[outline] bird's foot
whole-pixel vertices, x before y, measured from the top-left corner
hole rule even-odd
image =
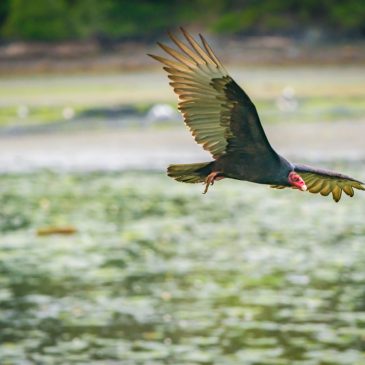
[[[209,186],[214,184],[214,182],[220,180],[224,178],[223,176],[219,176],[220,172],[211,172],[206,178],[204,184],[205,184],[205,188],[203,194],[205,194],[208,192]]]

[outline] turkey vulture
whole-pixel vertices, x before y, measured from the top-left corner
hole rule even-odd
[[[157,43],[173,60],[154,55],[149,55],[164,64],[163,68],[167,71],[170,83],[179,99],[179,109],[196,142],[213,155],[213,161],[189,164],[176,164],[168,166],[167,175],[178,181],[189,183],[205,183],[205,192],[215,181],[225,178],[235,179],[270,185],[271,187],[280,189],[289,187],[326,196],[332,193],[333,199],[338,203],[343,190],[349,197],[354,195],[354,189],[365,190],[364,183],[342,174],[321,169],[316,169],[305,165],[292,163],[276,153],[269,143],[259,119],[255,106],[242,88],[231,78],[202,35],[200,44],[187,32],[181,27],[185,42],[183,42],[170,33],[169,36],[178,49],[174,49],[164,44]]]

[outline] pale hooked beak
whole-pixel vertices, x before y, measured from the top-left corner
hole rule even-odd
[[[308,190],[307,189],[307,186],[305,184],[301,186],[301,190],[304,191]]]

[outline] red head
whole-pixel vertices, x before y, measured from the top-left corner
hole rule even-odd
[[[293,187],[300,189],[298,190],[306,191],[307,189],[307,187],[304,181],[301,176],[296,173],[296,172],[293,171],[289,173],[288,177],[288,181],[292,186]]]

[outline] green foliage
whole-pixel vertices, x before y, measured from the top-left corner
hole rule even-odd
[[[12,0],[10,3],[9,14],[4,27],[4,34],[10,37],[19,38],[27,40],[59,40],[68,37],[71,33],[69,26],[67,7],[65,0],[34,0],[30,1],[26,0]]]
[[[69,15],[72,20],[73,24],[74,36],[80,38],[87,38],[103,32],[104,27],[104,23],[108,21],[105,17],[105,9],[107,6],[107,1],[89,0],[79,0],[73,2],[69,9]]]
[[[218,32],[231,33],[265,33],[294,31],[300,32],[312,27],[326,30],[330,34],[350,34],[365,35],[365,2],[361,0],[326,0],[322,1],[310,0],[248,0],[244,1],[230,0],[218,0],[214,1],[202,0],[183,1],[175,0],[159,0],[153,1],[143,0],[136,2],[125,0],[1,0],[0,5],[0,29],[4,38],[17,38],[27,40],[57,40],[71,38],[78,39],[96,37],[105,40],[111,40],[131,38],[153,38],[169,29],[181,25],[198,24]]]
[[[327,0],[323,1],[309,0],[300,1],[292,0],[249,0],[244,2],[238,1],[229,1],[222,15],[213,24],[213,29],[219,32],[234,33],[241,32],[271,32],[300,31],[312,27],[321,28],[332,34],[364,34],[365,28],[365,2],[361,0],[353,0],[345,2],[341,0]]]
[[[338,26],[344,29],[349,30],[354,29],[358,29],[364,33],[365,31],[365,1],[360,2],[356,0],[350,0],[345,2],[341,2],[337,4],[330,9],[330,15],[333,25]]]
[[[250,29],[254,27],[258,20],[259,14],[252,9],[248,9],[245,11],[233,12],[229,12],[224,15],[217,21],[213,27],[214,30],[218,32],[234,33],[238,32],[243,29]]]
[[[153,2],[149,1],[139,1],[138,6],[132,1],[109,1],[106,10],[106,18],[110,21],[105,24],[106,33],[113,37],[126,36],[124,37],[134,36],[138,37],[151,35],[151,32],[154,33],[163,31],[167,27],[172,26],[176,21],[176,11],[173,1],[166,0]]]
[[[4,0],[0,1],[0,28],[2,23],[3,24],[6,19],[7,15],[8,15],[9,11],[10,0]]]

